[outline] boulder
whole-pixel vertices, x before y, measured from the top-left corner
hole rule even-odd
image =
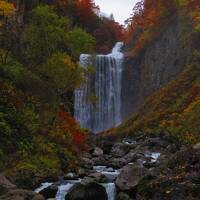
[[[105,183],[107,181],[107,177],[101,173],[99,172],[95,172],[93,173],[92,173],[85,177],[83,179],[81,182],[82,184],[86,185],[92,182]]]
[[[116,184],[119,189],[119,190],[124,191],[129,191],[133,190],[144,177],[148,174],[148,170],[142,167],[135,165],[128,165],[124,167],[123,167],[120,174],[116,180]]]
[[[131,151],[122,158],[125,160],[125,164],[127,164],[131,162],[134,162],[138,157],[135,151],[132,149],[133,150],[129,150]]]
[[[93,173],[88,176],[91,177],[95,183],[96,182],[102,183],[106,182],[107,179],[106,176],[98,172],[94,173]]]
[[[56,195],[58,190],[58,185],[54,184],[46,188],[39,192],[39,194],[43,195],[45,198],[45,199],[54,198],[55,198]]]
[[[101,148],[97,147],[96,146],[92,154],[92,155],[96,157],[104,155],[103,154],[103,150]]]
[[[64,175],[64,180],[77,180],[78,178],[76,174],[72,173],[68,173]]]
[[[128,153],[129,149],[130,151],[130,146],[122,143],[117,143],[115,144],[114,144],[111,150],[111,155],[115,157],[121,157]]]
[[[92,183],[85,184],[85,185],[80,183],[76,184],[69,192],[66,196],[65,199],[68,200],[75,200],[79,199],[84,200],[108,200],[108,197],[105,188],[101,185],[94,182],[90,182]]]
[[[122,158],[114,158],[110,159],[110,160],[107,166],[114,167],[112,168],[118,169],[124,166],[124,159]]]

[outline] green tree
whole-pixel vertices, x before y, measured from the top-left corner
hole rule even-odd
[[[73,62],[70,56],[69,56],[65,53],[55,53],[41,66],[40,67],[40,72],[44,80],[46,80],[47,84],[51,84],[51,89],[53,89],[55,93],[59,96],[66,92],[73,91],[82,81],[81,70],[82,70],[78,65]]]
[[[61,51],[65,49],[67,44],[67,32],[69,23],[67,19],[67,18],[60,17],[48,6],[38,6],[37,8],[32,11],[29,25],[28,26],[25,31],[24,38],[24,40],[28,47],[27,50],[27,59],[33,63],[31,64],[40,64],[43,62],[54,53],[60,50]]]
[[[76,58],[81,54],[79,53],[92,53],[94,49],[95,43],[95,39],[83,30],[79,28],[76,28],[68,32],[68,38],[67,36],[68,46],[69,46],[73,56]]]

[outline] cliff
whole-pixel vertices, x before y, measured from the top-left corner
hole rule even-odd
[[[200,37],[199,20],[189,17],[195,15],[186,12],[180,7],[175,18],[172,18],[162,31],[147,44],[142,49],[138,54],[132,54],[135,56],[130,56],[131,49],[133,49],[138,40],[133,37],[130,42],[126,44],[125,51],[126,56],[124,62],[124,67],[122,83],[122,115],[125,122],[110,133],[118,137],[131,136],[145,134],[169,134],[187,143],[195,143],[200,141],[200,66],[200,50],[199,45]]]
[[[188,29],[191,30],[190,26],[185,24],[176,16],[171,22],[162,32],[159,37],[155,39],[138,55],[134,57],[127,56],[125,57],[124,66],[122,85],[123,90],[122,93],[122,115],[124,120],[131,115],[135,114],[148,96],[176,78],[178,74],[183,71],[184,68],[190,60],[192,56],[193,48],[193,42],[190,37],[188,33]],[[127,43],[126,51],[129,51],[131,45]]]

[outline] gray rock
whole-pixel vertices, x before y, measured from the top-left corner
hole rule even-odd
[[[108,166],[115,168],[119,168],[118,169],[124,166],[124,162],[123,158],[114,158],[110,160]]]
[[[101,185],[94,182],[89,182],[91,183],[84,184],[84,185],[80,183],[76,184],[66,196],[65,199],[68,200],[78,200],[76,199],[89,200],[93,199],[96,200],[108,200],[108,197],[105,188]]]
[[[130,151],[130,146],[122,143],[117,143],[115,144],[114,144],[111,150],[111,155],[115,157],[121,157],[128,153],[129,149]]]
[[[92,173],[86,177],[85,176],[81,183],[86,184],[93,182],[97,182],[102,183],[106,182],[107,180],[106,176],[105,176],[102,174],[98,172],[94,172],[96,173]]]
[[[134,162],[138,157],[135,151],[133,150],[129,150],[131,151],[122,158],[125,160],[125,164],[127,164],[131,162]]]
[[[55,198],[56,194],[58,190],[58,185],[56,184],[54,184],[46,188],[39,192],[39,194],[43,195],[45,198],[45,199],[54,198]]]
[[[94,151],[93,151],[92,155],[96,157],[104,155],[103,154],[103,150],[98,147],[95,147]]]
[[[73,173],[69,173],[65,175],[64,174],[64,179],[67,180],[74,180],[78,179],[77,175]]]
[[[116,184],[118,188],[122,191],[129,191],[133,189],[138,185],[139,181],[143,178],[148,174],[148,170],[142,167],[134,165],[128,165],[124,167],[123,167],[120,174],[116,180]]]

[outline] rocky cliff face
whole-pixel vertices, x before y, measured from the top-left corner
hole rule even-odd
[[[168,83],[176,77],[184,68],[184,67],[190,59],[192,55],[192,47],[193,45],[187,32],[186,26],[182,24],[180,20],[176,19],[162,32],[160,36],[153,41],[146,47],[144,51],[135,57],[126,57],[124,63],[124,68],[122,82],[122,89],[123,87],[122,96],[122,113],[123,119],[127,118],[131,115],[137,112],[138,109],[149,95],[156,91],[160,88]],[[127,46],[131,46],[128,43]]]

